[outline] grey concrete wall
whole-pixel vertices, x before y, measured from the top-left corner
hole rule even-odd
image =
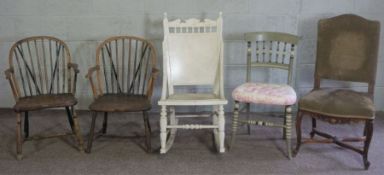
[[[94,64],[96,46],[102,40],[109,36],[118,35],[136,35],[149,39],[156,45],[159,56],[159,67],[161,67],[162,53],[161,45],[162,35],[162,22],[163,12],[168,12],[169,18],[181,17],[216,18],[219,11],[223,11],[224,25],[225,55],[225,89],[227,97],[230,102],[225,111],[232,111],[232,103],[231,92],[235,87],[245,81],[245,45],[242,37],[245,32],[258,31],[275,31],[296,34],[302,37],[298,52],[298,58],[295,72],[296,76],[296,90],[300,96],[312,89],[313,79],[317,27],[317,21],[321,18],[329,17],[345,13],[354,13],[367,18],[384,22],[384,1],[380,0],[232,0],[0,0],[0,71],[5,70],[8,66],[7,54],[12,43],[24,37],[35,35],[51,35],[62,39],[69,44],[75,62],[80,65],[81,72],[78,85],[79,108],[86,109],[92,98],[91,92],[88,82],[84,77],[88,67]],[[375,98],[375,102],[378,110],[382,110],[384,106],[384,75],[383,44],[380,51]],[[2,74],[0,81],[0,107],[11,107],[14,103],[8,83]],[[266,81],[280,80],[285,79],[281,73],[262,71],[254,71],[257,80]],[[334,87],[339,86],[362,90],[366,89],[365,84],[327,82],[328,86]],[[161,83],[160,78],[156,85],[153,102],[159,100],[161,89]],[[253,108],[255,110],[274,110],[275,108],[262,106]],[[193,111],[197,108],[187,108],[184,110]],[[154,111],[158,110],[158,106],[154,104]]]

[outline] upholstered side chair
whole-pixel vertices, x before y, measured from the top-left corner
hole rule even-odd
[[[318,34],[316,64],[314,78],[314,89],[300,99],[296,122],[297,138],[297,145],[295,151],[297,155],[302,143],[334,143],[340,146],[354,151],[362,155],[365,169],[369,169],[368,152],[369,146],[372,138],[373,128],[373,123],[375,116],[375,109],[373,100],[379,44],[380,22],[368,20],[356,15],[348,14],[325,19],[318,21]],[[320,130],[316,123],[317,119],[332,124],[346,124],[363,122],[365,125],[362,137],[352,137],[338,138]],[[341,81],[358,82],[367,84],[368,90],[364,92],[358,92],[350,89],[340,88],[325,88],[325,85],[321,86],[321,81],[327,79]],[[309,139],[302,140],[302,135],[301,124],[304,116],[312,117],[312,129]],[[363,142],[363,148],[356,147],[348,142]],[[314,136],[319,136],[326,139],[318,139]]]
[[[296,102],[296,93],[293,88],[292,73],[293,73],[294,61],[296,57],[296,51],[299,37],[291,34],[274,32],[254,32],[254,33],[245,33],[245,39],[247,43],[247,67],[246,80],[247,82],[235,88],[231,95],[235,101],[234,113],[232,125],[232,136],[230,145],[231,149],[233,147],[239,123],[240,124],[246,124],[248,128],[248,132],[250,135],[250,125],[257,125],[283,128],[283,136],[286,140],[287,146],[287,156],[291,159],[291,145],[292,107]],[[250,110],[251,104],[258,104],[280,106],[284,107],[284,123],[282,124],[269,121],[256,120],[250,119]],[[281,82],[268,83],[262,82],[252,82],[252,69],[255,68],[279,69],[286,70],[286,82],[281,83]],[[247,118],[245,119],[239,119],[239,113],[245,110]]]

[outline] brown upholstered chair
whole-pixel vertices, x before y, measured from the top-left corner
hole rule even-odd
[[[23,39],[16,42],[11,48],[9,54],[9,69],[5,70],[6,78],[9,80],[16,103],[13,108],[16,113],[17,127],[16,133],[17,141],[17,159],[22,159],[22,142],[41,138],[74,134],[79,144],[79,150],[83,152],[83,143],[79,128],[75,107],[77,100],[74,96],[76,88],[76,83],[77,75],[79,71],[76,64],[72,63],[70,53],[68,47],[63,41],[53,37],[45,36],[36,36]],[[29,111],[32,111],[51,108],[57,108],[63,106],[66,110],[72,131],[71,133],[60,134],[48,136],[39,136],[29,137]],[[21,135],[21,114],[24,113],[24,139]]]
[[[87,75],[90,81],[94,97],[94,101],[89,107],[92,114],[92,122],[89,137],[87,151],[89,154],[91,152],[92,142],[94,137],[94,133],[96,117],[98,112],[104,112],[104,119],[102,128],[98,135],[106,134],[107,129],[108,113],[113,112],[142,112],[144,120],[147,152],[151,152],[151,131],[147,111],[151,109],[151,98],[155,79],[158,72],[156,68],[156,54],[155,49],[149,41],[137,37],[129,36],[117,36],[106,39],[98,47],[96,53],[96,66],[90,68]]]
[[[314,88],[313,90],[300,99],[296,125],[297,133],[297,146],[295,152],[297,154],[302,143],[320,142],[325,143],[334,143],[338,145],[352,150],[359,153],[363,156],[365,170],[369,168],[368,151],[372,136],[373,130],[373,121],[375,117],[375,111],[373,98],[376,72],[379,40],[380,26],[379,22],[375,21],[371,21],[355,15],[348,14],[337,16],[332,18],[320,20],[318,26],[317,58],[316,61]],[[358,138],[338,138],[317,129],[316,124],[317,119],[328,122],[332,124],[342,124],[354,122],[364,122],[365,126],[363,136]],[[324,88],[320,86],[322,79],[368,83],[368,92],[358,92],[351,90],[332,88]],[[312,130],[310,134],[311,138],[302,142],[301,135],[301,125],[302,119],[305,114],[309,115],[312,119]],[[361,149],[345,142],[364,142],[364,148]],[[326,138],[325,140],[317,140],[313,138],[316,135]]]

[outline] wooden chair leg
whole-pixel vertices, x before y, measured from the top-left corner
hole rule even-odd
[[[313,138],[315,134],[316,124],[316,119],[314,118],[312,118],[312,131],[310,133],[310,138],[312,139]]]
[[[29,137],[29,120],[28,111],[25,112],[24,121],[24,137],[27,138]]]
[[[246,114],[247,120],[250,120],[250,105],[248,102],[246,105]],[[248,135],[251,135],[251,128],[250,124],[247,124],[247,129]]]
[[[367,171],[370,165],[370,162],[368,160],[368,152],[369,148],[373,133],[373,121],[371,120],[367,120],[365,124],[365,127],[366,139],[364,143],[363,158],[365,171],[366,169]]]
[[[84,146],[83,140],[80,129],[78,118],[76,111],[74,106],[71,106],[72,115],[73,123],[73,131],[75,135],[75,137],[78,143],[78,148],[80,152],[84,152],[84,148],[83,144]]]
[[[283,125],[286,126],[287,124],[287,116],[286,118],[287,114],[287,110],[286,106],[284,112],[284,116]],[[286,132],[287,128],[285,127],[283,127],[283,139],[286,140]]]
[[[21,113],[16,113],[16,121],[17,119],[16,124],[17,124],[16,127],[16,148],[17,156],[17,160],[21,160],[22,158],[22,144],[23,140],[22,142],[21,129]]]
[[[147,111],[143,111],[143,116],[145,129],[146,143],[147,152],[150,153],[151,153],[152,149],[151,148],[151,132],[149,120]]]
[[[87,153],[91,153],[92,145],[93,140],[94,136],[95,123],[96,123],[97,112],[93,111],[91,111],[91,114],[92,118],[90,130],[89,134],[88,143],[86,151]]]
[[[167,112],[166,107],[164,104],[162,107],[161,105],[161,109],[160,124],[160,140],[161,146],[160,153],[162,154],[166,153],[167,149],[166,151],[167,132],[166,130],[167,124]]]
[[[104,112],[104,119],[102,127],[102,133],[105,134],[106,134],[107,130],[108,118],[108,112]]]
[[[300,111],[300,108],[297,114],[296,123],[296,127],[297,141],[295,150],[293,156],[296,156],[298,154],[301,144],[301,126],[303,114],[304,113]]]
[[[225,151],[224,142],[225,144],[225,121],[224,110],[223,105],[220,105],[219,108],[218,117],[218,121],[219,129],[218,127],[219,141],[219,153],[224,153]]]
[[[291,106],[287,106],[285,110],[286,112],[286,114],[285,119],[286,117],[285,134],[287,135],[285,135],[287,146],[287,150],[288,158],[290,159],[292,158],[291,141],[291,133],[292,121]]]
[[[69,108],[70,107],[65,107],[69,123],[72,131],[74,132],[74,125],[72,113]]]
[[[238,124],[239,112],[239,102],[235,101],[234,114],[233,113],[232,128],[232,134],[231,138],[230,147],[228,148],[232,149],[233,148],[236,135],[237,131]]]

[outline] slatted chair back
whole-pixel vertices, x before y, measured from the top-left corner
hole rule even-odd
[[[99,94],[116,94],[120,93],[131,94],[135,94],[151,96],[152,92],[152,87],[149,82],[152,75],[151,72],[155,69],[156,63],[156,55],[154,46],[148,41],[141,38],[130,36],[117,36],[109,38],[101,43],[98,47],[96,52],[96,63],[99,68],[97,74]]]
[[[329,79],[345,81],[363,82],[368,83],[368,90],[370,94],[373,94],[376,76],[377,63],[380,32],[380,22],[368,20],[356,15],[348,14],[331,18],[319,20],[318,31],[317,53],[315,75],[315,88],[320,88],[320,79]]]
[[[13,88],[16,99],[20,97],[33,96],[45,94],[74,93],[76,88],[75,85],[76,78],[73,71],[70,71],[71,56],[67,45],[62,40],[48,36],[36,36],[23,39],[16,42],[11,48],[9,54],[9,60],[10,68],[13,72],[12,77],[15,81]]]
[[[247,76],[246,78],[247,82],[250,82],[252,73],[251,72],[253,67],[263,67],[283,69],[288,71],[288,76],[287,83],[291,85],[292,81],[292,72],[294,61],[296,58],[295,50],[297,49],[297,44],[299,40],[299,37],[290,34],[274,32],[254,32],[245,34],[245,39],[247,43]]]
[[[164,77],[163,81],[167,81],[169,94],[173,94],[174,86],[187,85],[209,85],[217,88],[222,86],[223,52],[222,25],[222,19],[221,14],[217,20],[213,20],[205,19],[202,21],[193,18],[183,21],[179,19],[173,21],[169,21],[165,13],[164,22],[163,20],[164,28],[163,55],[163,63]]]

